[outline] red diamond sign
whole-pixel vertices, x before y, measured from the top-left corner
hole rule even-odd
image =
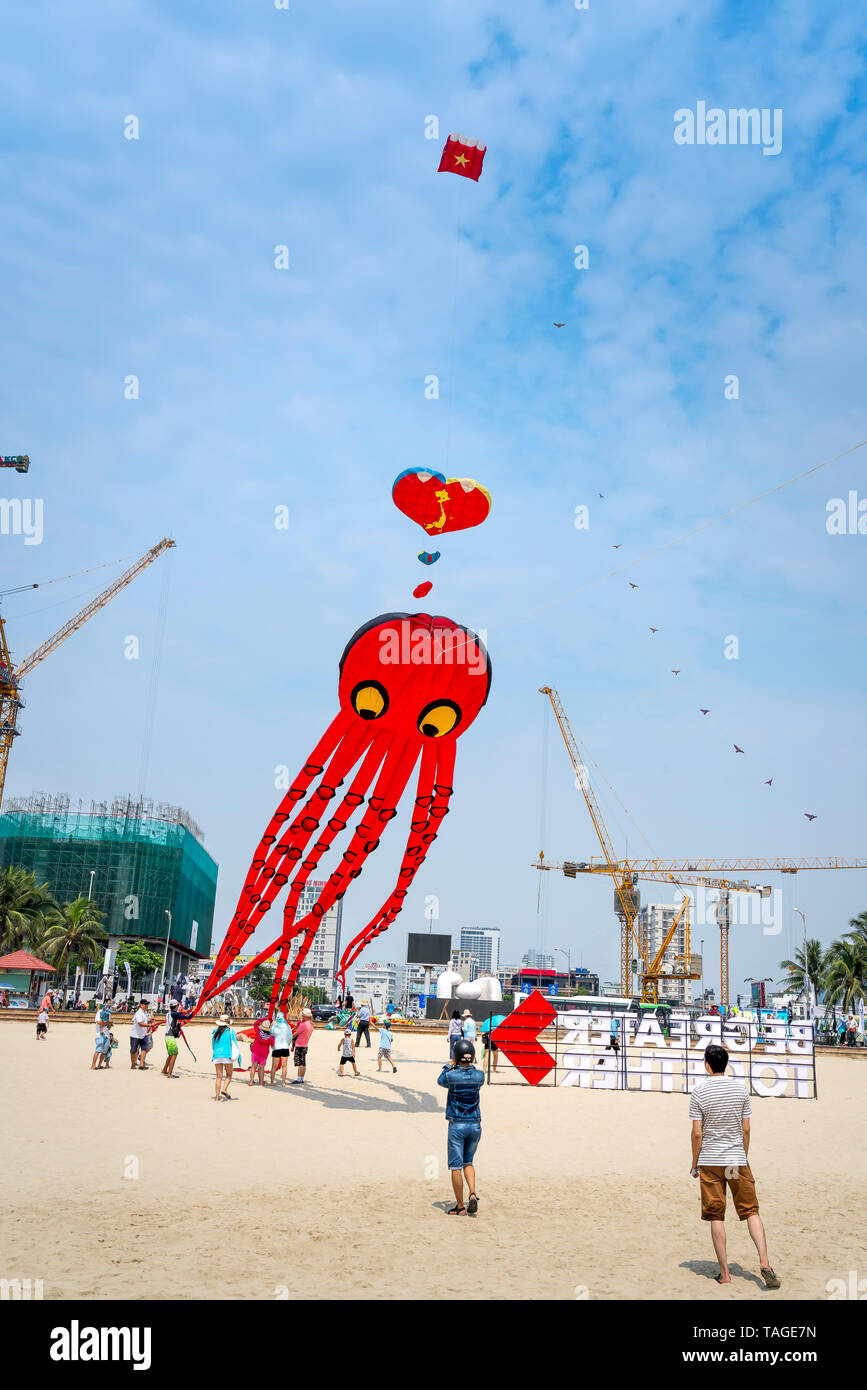
[[[538,1085],[555,1066],[555,1060],[537,1040],[538,1036],[556,1017],[556,1011],[539,990],[535,990],[523,1000],[516,1010],[492,1031],[491,1038],[527,1081],[532,1085]]]

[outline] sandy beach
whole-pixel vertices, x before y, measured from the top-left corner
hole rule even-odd
[[[407,1033],[395,1037],[396,1074],[376,1072],[376,1048],[360,1050],[361,1079],[336,1074],[337,1035],[317,1028],[311,1043],[307,1086],[273,1090],[233,1083],[233,1103],[214,1103],[208,1028],[189,1030],[198,1063],[181,1047],[177,1086],[159,1073],[166,1053],[159,1031],[148,1073],[129,1072],[128,1022],[114,1024],[119,1045],[109,1072],[90,1073],[93,1027],[52,1021],[47,1042],[36,1044],[32,1024],[6,1020],[0,1026],[5,1120],[0,1148],[4,1169],[3,1277],[43,1279],[45,1299],[360,1298],[381,1299],[385,1275],[390,1297],[423,1300],[454,1297],[457,1269],[469,1272],[462,1295],[477,1299],[815,1300],[828,1298],[827,1282],[863,1268],[863,1235],[858,1234],[867,1166],[867,1062],[843,1055],[818,1058],[819,1100],[754,1099],[751,1160],[780,1292],[763,1289],[752,1242],[730,1209],[727,1231],[733,1284],[717,1287],[708,1230],[700,1221],[698,1184],[689,1177],[688,1097],[526,1086],[506,1065],[483,1095],[483,1137],[477,1157],[480,1210],[477,1218],[445,1218],[452,1196],[445,1161],[444,1092],[435,1085],[447,1046],[437,1037]]]

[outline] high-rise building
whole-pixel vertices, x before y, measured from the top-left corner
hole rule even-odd
[[[522,964],[530,968],[555,969],[554,955],[540,952],[531,949],[526,952],[522,960]]]
[[[488,928],[462,928],[460,936],[460,950],[471,952],[477,959],[479,968],[496,975],[499,966],[500,930],[497,926]]]
[[[56,902],[67,903],[81,896],[90,897],[104,914],[103,927],[108,934],[109,965],[122,942],[140,942],[165,961],[165,977],[200,973],[210,954],[218,866],[204,848],[202,831],[183,809],[145,799],[117,798],[112,802],[91,802],[87,811],[81,801],[74,809],[68,796],[37,793],[27,798],[8,799],[0,819],[0,868],[22,867],[33,873],[39,883],[47,883]],[[84,992],[94,989],[104,968],[101,958],[86,974],[80,987]]]
[[[335,975],[339,964],[342,917],[342,899],[338,901],[323,914],[309,951],[298,975],[298,987],[303,991],[305,986],[323,989],[328,997],[332,997],[335,991]],[[316,880],[307,883],[304,888],[295,918],[296,922],[311,911],[325,886],[325,882]]]
[[[648,903],[640,908],[636,925],[648,962],[655,957],[676,916],[679,905]],[[667,969],[683,971],[685,946],[685,922],[683,918],[675,931],[662,959],[661,966],[663,972]],[[670,979],[663,973],[658,981],[659,1001],[674,1004],[684,1004],[691,999],[690,981]]]

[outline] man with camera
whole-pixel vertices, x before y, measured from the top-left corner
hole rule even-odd
[[[478,1209],[478,1201],[473,1160],[481,1136],[480,1089],[485,1080],[483,1071],[475,1067],[475,1049],[471,1041],[460,1039],[455,1043],[452,1062],[444,1066],[437,1083],[448,1091],[445,1115],[448,1123],[448,1162],[456,1204],[447,1214],[459,1216],[469,1213],[475,1215]],[[463,1195],[464,1179],[468,1188],[468,1204],[464,1206]]]

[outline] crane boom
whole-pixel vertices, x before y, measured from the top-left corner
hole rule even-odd
[[[632,872],[642,879],[653,881],[698,884],[720,887],[733,885],[727,881],[717,881],[714,876],[720,873],[762,870],[790,874],[808,870],[867,869],[867,859],[849,859],[833,856],[826,858],[791,858],[727,859],[676,861],[652,860],[648,861],[628,860],[617,861],[615,867],[621,872]],[[609,874],[610,870],[608,863],[589,861],[537,862],[532,866],[541,869],[562,871],[567,877],[575,877],[579,874]]]
[[[149,550],[137,561],[51,637],[20,663],[16,671],[17,678],[22,679],[94,614],[107,604],[120,590],[124,588],[167,549],[174,547],[175,541],[165,538]]]
[[[768,871],[793,874],[803,870],[856,869],[867,869],[867,859],[849,859],[834,856],[825,858],[791,857],[767,858],[725,858],[682,860],[665,860],[621,861],[620,867],[638,873],[640,877],[651,877],[660,876],[674,879],[682,872],[713,873]],[[592,856],[589,865],[581,871],[597,872],[609,872],[607,864],[594,863]]]
[[[0,616],[0,804],[1,806],[9,757],[14,738],[18,735],[17,714],[23,703],[20,694],[20,681],[44,659],[164,552],[176,544],[172,539],[163,538],[51,637],[13,669],[6,638],[2,616]]]

